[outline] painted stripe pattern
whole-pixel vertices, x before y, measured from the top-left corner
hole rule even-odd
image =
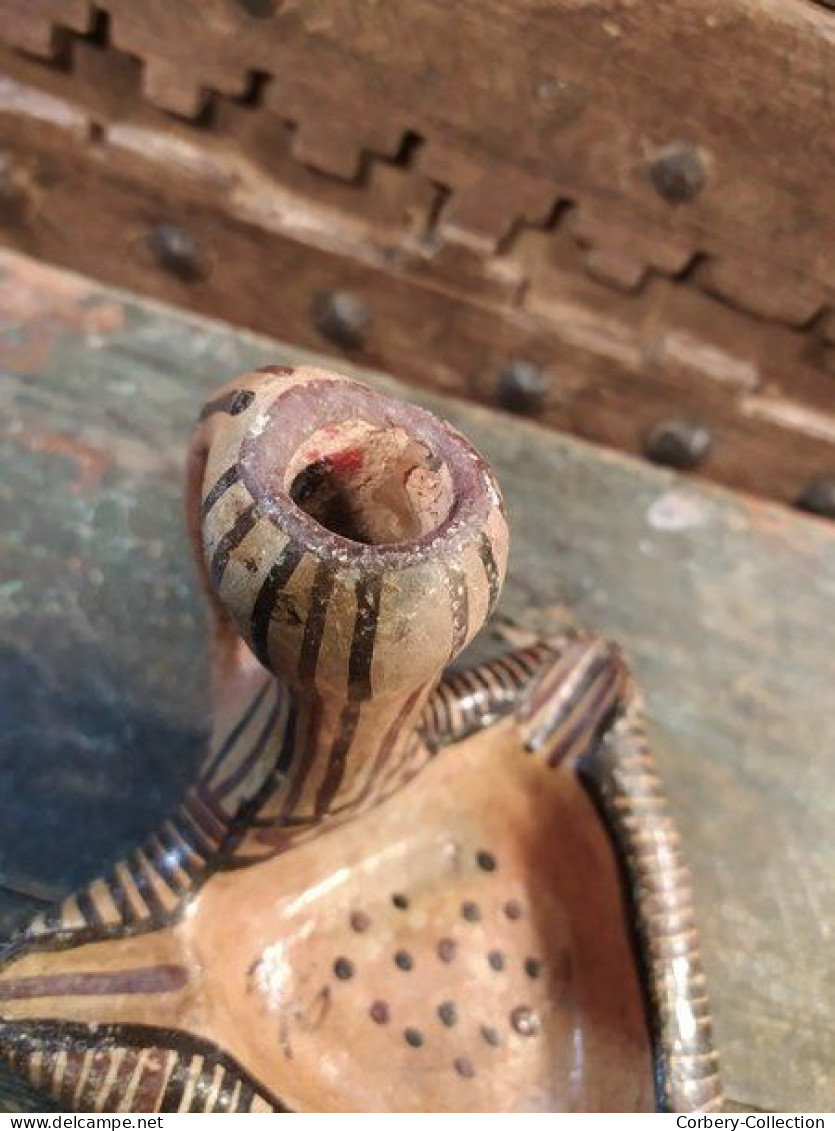
[[[345,819],[391,796],[441,749],[513,715],[527,755],[552,769],[577,756],[626,858],[650,988],[657,1047],[663,1050],[663,1100],[671,1108],[715,1110],[720,1087],[692,921],[689,885],[642,730],[639,703],[629,695],[628,675],[616,648],[597,638],[571,634],[533,644],[465,671],[448,674],[430,695],[428,685],[414,688],[375,731],[369,705],[386,575],[357,569],[353,575],[355,606],[344,679],[336,707],[326,711],[317,683],[323,639],[337,581],[336,564],[307,558],[305,549],[291,540],[265,551],[264,566],[248,563],[259,578],[238,622],[262,665],[269,669],[280,601],[291,583],[308,599],[304,624],[293,638],[298,649],[295,673],[303,693],[266,674],[249,691],[183,802],[143,844],[48,915],[41,916],[0,960],[0,969],[26,950],[59,950],[175,926],[194,894],[220,871],[251,867],[316,834],[323,816]],[[15,1069],[68,1108],[104,1111],[276,1111],[282,1106],[223,1051],[187,1033],[137,1025],[86,1026],[51,1021],[0,1023],[4,1055]],[[189,972],[176,962],[95,970],[85,962],[82,970],[0,977],[0,1002],[47,1002],[69,997],[96,998],[186,994]],[[240,461],[221,474],[203,497],[202,512],[212,526],[210,584],[218,592],[235,553],[262,520],[262,508],[243,485]],[[492,543],[482,532],[468,574],[454,564],[441,567],[440,600],[448,599],[450,658],[457,655],[470,637],[479,582],[493,608],[501,581]],[[244,389],[225,393],[205,407],[203,418],[243,415],[256,401],[256,394]]]
[[[721,1111],[723,1102],[718,1055],[713,1043],[711,1015],[695,927],[691,882],[647,738],[641,698],[632,685],[625,695],[626,704],[597,749],[579,764],[583,780],[604,813],[608,827],[624,861],[641,945],[640,954],[650,1003],[651,1021],[658,1060],[659,1108],[663,1111]]]
[[[205,519],[219,501],[231,487],[240,482],[240,469],[237,463],[229,467],[218,479],[206,495],[202,504],[202,517]]]
[[[451,640],[449,655],[450,660],[454,659],[460,652],[467,641],[469,629],[469,601],[466,577],[460,568],[450,565],[447,570],[447,580],[450,606]]]
[[[524,749],[542,759],[553,768],[565,758],[583,753],[611,718],[624,686],[625,669],[616,650],[601,638],[571,635],[536,644],[462,672],[445,677],[429,700],[419,726],[426,744],[433,750],[463,739],[495,723],[498,719],[514,713],[522,734]]]
[[[371,670],[381,601],[382,579],[377,573],[360,578],[356,585],[356,613],[348,666],[348,699],[342,711],[338,732],[333,744],[324,776],[316,797],[315,810],[318,816],[328,810],[342,783],[347,760],[356,731],[363,703],[372,695]]]
[[[38,943],[42,950],[50,944],[64,945],[68,935],[80,942],[113,937],[126,930],[133,934],[141,930],[154,930],[176,920],[189,898],[206,882],[232,849],[230,835],[239,813],[259,792],[269,777],[279,790],[288,771],[293,748],[286,742],[291,706],[289,693],[271,680],[265,679],[207,760],[201,774],[180,805],[143,844],[114,865],[107,873],[65,900],[56,910],[41,914],[31,922],[19,942]]]
[[[288,1110],[230,1057],[209,1042],[183,1032],[138,1025],[101,1025],[95,1033],[83,1024],[42,1021],[0,1025],[0,1034],[8,1065],[66,1110],[119,1113],[124,1112],[283,1112]]]
[[[253,608],[250,627],[250,637],[255,654],[264,667],[269,667],[269,634],[271,622],[279,596],[303,558],[303,551],[298,547],[288,542],[281,551],[269,571],[258,593]]]
[[[254,528],[260,516],[258,505],[253,503],[240,512],[234,523],[221,538],[214,552],[209,570],[212,587],[217,591],[220,587],[225,572],[232,554]]]
[[[200,420],[204,421],[214,415],[219,413],[236,416],[244,412],[254,402],[255,394],[252,390],[244,389],[230,391],[208,402],[201,411]]]
[[[501,585],[498,567],[495,559],[491,542],[487,534],[483,533],[480,537],[478,545],[478,552],[483,566],[488,587],[488,614],[494,609],[500,594]]]

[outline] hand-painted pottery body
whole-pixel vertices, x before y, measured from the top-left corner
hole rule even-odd
[[[313,369],[275,368],[241,377],[206,406],[192,446],[186,495],[191,536],[213,614],[213,736],[202,772],[176,812],[141,847],[6,946],[0,968],[0,1039],[6,1063],[66,1108],[111,1111],[198,1110],[691,1110],[719,1105],[718,1075],[683,866],[643,734],[639,695],[616,647],[578,632],[528,642],[477,668],[442,675],[486,620],[499,594],[506,564],[507,530],[500,492],[484,462],[461,436],[422,410],[391,401],[348,379]]]

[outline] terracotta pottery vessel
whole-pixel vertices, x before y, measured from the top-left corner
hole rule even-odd
[[[213,613],[213,735],[204,767],[177,811],[137,850],[23,932],[0,952],[0,1045],[6,1064],[64,1107],[88,1111],[468,1111],[716,1109],[721,1095],[686,874],[646,743],[638,693],[616,646],[577,632],[530,642],[472,670],[442,674],[485,622],[498,597],[507,561],[507,530],[501,495],[488,467],[462,436],[427,412],[383,397],[353,380],[315,369],[274,367],[240,377],[206,406],[191,449],[187,496],[191,536]]]

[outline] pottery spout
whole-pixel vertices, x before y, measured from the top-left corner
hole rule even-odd
[[[297,788],[291,812],[299,819],[325,817],[351,806],[408,755],[417,717],[442,672],[479,630],[499,594],[506,566],[507,532],[500,492],[486,464],[462,436],[424,410],[392,400],[348,378],[306,367],[248,374],[226,389],[205,411],[191,501],[193,535],[220,623],[231,626],[292,697],[295,733],[291,760]]]

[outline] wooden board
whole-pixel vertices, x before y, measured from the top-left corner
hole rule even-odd
[[[828,1110],[835,1102],[831,933],[835,924],[831,690],[835,676],[830,620],[835,596],[835,532],[829,525],[692,482],[459,401],[406,390],[385,376],[366,375],[382,388],[412,396],[460,426],[492,461],[507,496],[515,546],[502,611],[521,621],[554,602],[621,641],[637,665],[647,693],[660,763],[693,868],[699,918],[730,1104],[777,1110]],[[5,252],[0,257],[0,787],[0,915],[6,928],[44,900],[56,898],[138,840],[175,801],[199,759],[206,712],[204,624],[182,528],[180,478],[185,441],[198,406],[217,382],[255,365],[312,358],[309,353],[151,304]]]
[[[346,354],[417,384],[491,404],[502,402],[501,373],[520,358],[543,370],[543,388],[527,411],[558,428],[631,453],[641,453],[654,426],[685,417],[709,430],[713,441],[698,474],[793,504],[812,481],[835,474],[835,246],[831,77],[835,70],[835,14],[810,0],[674,0],[651,8],[629,0],[469,0],[455,8],[430,0],[199,0],[138,4],[133,0],[0,0],[0,244],[315,349]],[[321,300],[334,293],[350,295],[363,311],[360,330],[320,317]]]

